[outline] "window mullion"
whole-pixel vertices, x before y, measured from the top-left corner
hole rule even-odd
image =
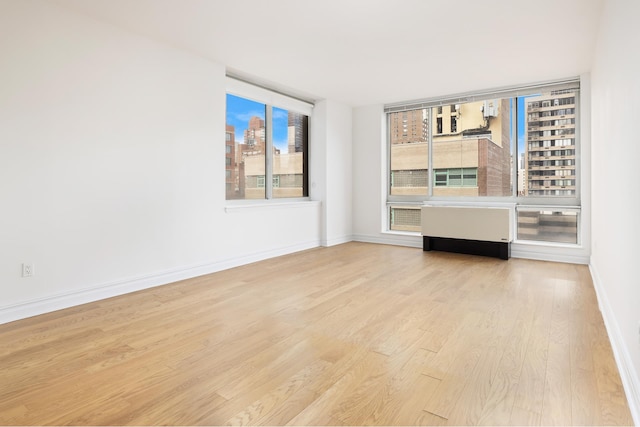
[[[273,199],[273,120],[272,122],[273,114],[273,110],[271,105],[266,105],[265,108],[265,199]]]
[[[432,158],[433,150],[432,127],[432,118],[433,120],[432,108],[427,108],[427,116],[428,120],[427,127],[427,138],[428,160],[427,164],[428,172],[427,176],[428,190],[428,197],[433,197],[433,189],[435,177],[435,173],[433,169],[433,162]]]

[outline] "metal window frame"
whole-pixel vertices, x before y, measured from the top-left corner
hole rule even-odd
[[[401,205],[420,205],[428,202],[477,203],[485,205],[509,203],[515,206],[552,207],[556,208],[567,207],[581,210],[582,172],[581,111],[580,77],[573,77],[568,79],[550,81],[471,92],[385,105],[384,112],[386,116],[387,180],[387,190],[386,205],[390,207]],[[435,185],[435,177],[433,167],[433,107],[479,101],[493,98],[509,98],[516,104],[511,106],[514,113],[512,117],[511,154],[514,164],[512,171],[512,195],[499,197],[485,196],[466,197],[462,196],[432,196]],[[533,95],[542,92],[560,91],[558,90],[572,90],[575,94],[574,109],[575,143],[575,196],[519,196],[518,191],[518,170],[517,166],[521,152],[518,145],[518,109],[517,98]],[[428,171],[428,195],[408,196],[391,195],[391,156],[390,113],[402,112],[416,109],[426,109],[428,113],[428,133],[427,137],[428,151],[427,167]],[[582,233],[581,228],[581,214],[578,214],[578,244],[581,244]]]

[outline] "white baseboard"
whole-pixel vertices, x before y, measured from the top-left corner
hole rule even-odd
[[[596,267],[590,262],[589,267],[596,292],[600,308],[609,337],[616,362],[622,381],[633,420],[635,425],[640,426],[640,378],[637,373],[630,355],[619,328],[619,325],[616,319],[615,314],[610,305],[607,294]]]
[[[535,260],[579,264],[585,265],[589,264],[589,255],[566,253],[569,251],[554,251],[547,247],[543,250],[540,250],[535,247],[530,247],[527,245],[523,245],[515,243],[512,243],[511,250],[511,257]]]
[[[43,298],[35,299],[17,304],[0,307],[0,324],[6,323],[83,304],[121,295],[182,280],[204,275],[263,260],[321,246],[319,241],[312,241],[265,251],[257,252],[237,257],[204,264],[188,266],[145,275],[115,281],[72,292],[63,293]]]
[[[422,248],[422,236],[416,235],[405,235],[388,233],[390,234],[374,235],[354,235],[353,238],[354,241],[369,243],[385,244],[399,246],[405,246],[409,247]]]
[[[350,235],[346,236],[334,237],[325,239],[321,239],[320,245],[324,247],[328,247],[346,243],[353,241],[353,236]]]

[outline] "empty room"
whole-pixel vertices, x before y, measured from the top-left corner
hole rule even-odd
[[[396,0],[0,0],[0,425],[640,425],[640,281],[637,273],[640,195],[634,183],[640,149],[634,123],[640,116],[639,2],[632,0]]]

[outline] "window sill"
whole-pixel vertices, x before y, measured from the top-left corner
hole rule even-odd
[[[307,200],[303,199],[297,199],[293,200],[278,200],[240,201],[228,202],[224,209],[226,213],[233,213],[260,210],[285,209],[319,207],[321,203],[320,201]]]
[[[514,244],[533,247],[544,247],[548,248],[551,247],[567,249],[567,248],[572,249],[581,249],[584,247],[580,244],[567,243],[553,242],[543,241],[521,240],[516,239],[511,242]]]
[[[391,235],[404,236],[421,237],[421,232],[401,231],[389,230],[385,230],[380,233]]]

